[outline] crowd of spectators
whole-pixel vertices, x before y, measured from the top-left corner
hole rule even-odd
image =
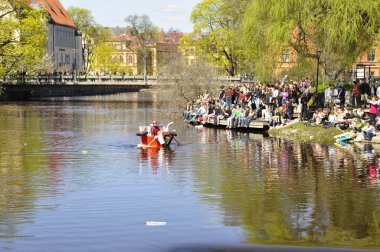
[[[339,83],[330,86],[320,93],[311,92],[312,87],[308,78],[299,82],[293,81],[276,82],[272,84],[262,83],[240,83],[230,84],[226,87],[222,86],[217,96],[213,96],[206,92],[188,105],[184,115],[186,121],[196,121],[200,123],[212,123],[216,125],[220,124],[221,120],[226,120],[228,129],[240,127],[249,127],[251,120],[264,119],[270,126],[285,125],[297,119],[309,126],[338,127],[343,130],[351,128],[358,132],[371,126],[370,133],[366,135],[366,139],[371,139],[376,129],[380,129],[380,119],[377,115],[380,102],[380,88],[373,84],[368,84],[365,80],[355,81],[350,84],[350,90],[346,90],[343,84]]]

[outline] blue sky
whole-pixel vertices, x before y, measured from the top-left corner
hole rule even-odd
[[[201,0],[105,0],[60,0],[62,4],[66,9],[71,6],[82,7],[91,10],[92,14],[95,18],[96,22],[104,26],[127,26],[123,19],[131,14],[146,15],[150,16],[152,22],[159,27],[165,30],[172,28],[177,29],[183,32],[188,32],[192,31],[192,24],[190,20],[190,15],[193,8],[197,3],[201,2]]]

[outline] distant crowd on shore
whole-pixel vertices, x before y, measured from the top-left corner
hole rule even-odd
[[[222,86],[217,96],[213,96],[208,93],[201,95],[195,100],[188,104],[184,115],[185,121],[196,121],[202,123],[211,123],[218,125],[221,120],[226,120],[228,129],[240,127],[249,127],[251,120],[264,119],[272,127],[279,125],[285,125],[297,119],[309,126],[338,127],[343,130],[351,128],[358,132],[362,132],[366,139],[371,139],[376,133],[376,129],[380,129],[380,119],[377,115],[380,103],[380,87],[373,83],[369,84],[363,79],[351,82],[352,90],[346,90],[343,84],[339,83],[330,86],[320,93],[311,93],[311,83],[307,78],[299,82],[293,81],[286,81],[270,83],[242,83],[230,84],[226,87]]]

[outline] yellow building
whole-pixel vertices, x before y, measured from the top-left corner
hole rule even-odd
[[[126,74],[129,75],[143,75],[144,71],[144,52],[135,37],[129,34],[123,34],[114,37],[114,39],[112,43],[115,49],[112,55],[113,60],[123,68],[127,69]],[[147,75],[157,75],[159,67],[161,66],[170,53],[179,50],[179,39],[184,34],[175,31],[166,33],[162,31],[158,34],[156,42],[147,45],[146,54]]]

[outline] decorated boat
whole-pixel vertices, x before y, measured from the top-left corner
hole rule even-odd
[[[178,144],[180,143],[174,138],[178,135],[177,134],[175,130],[170,129],[171,124],[173,124],[173,122],[169,123],[165,128],[163,125],[157,124],[158,123],[154,121],[148,126],[141,126],[139,127],[139,131],[136,135],[140,137],[140,144],[137,146],[140,148],[152,148],[169,147],[171,144],[173,140]]]

